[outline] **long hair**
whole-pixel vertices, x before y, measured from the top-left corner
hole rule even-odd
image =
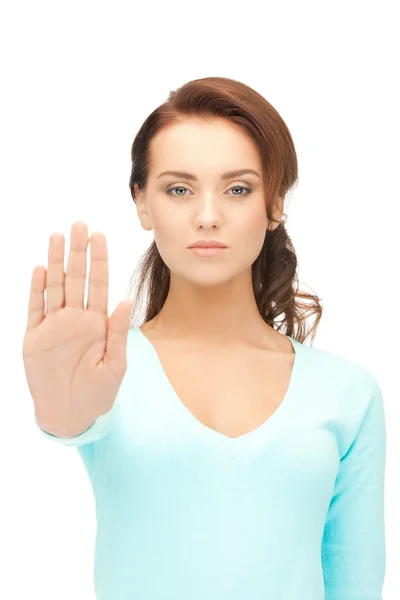
[[[286,334],[302,343],[310,335],[313,342],[322,313],[322,308],[318,296],[299,291],[296,252],[285,227],[285,219],[277,221],[274,216],[278,200],[286,195],[298,183],[298,161],[292,137],[283,119],[274,108],[263,96],[243,83],[224,77],[209,77],[193,80],[170,92],[167,100],[153,111],[145,120],[134,139],[131,150],[132,167],[129,183],[132,198],[136,204],[134,183],[142,190],[147,184],[150,157],[149,152],[150,143],[162,128],[191,116],[199,116],[203,118],[223,118],[239,126],[255,140],[260,152],[265,184],[266,211],[269,222],[281,223],[274,229],[268,228],[260,254],[252,265],[252,282],[255,299],[260,313],[265,322],[278,331],[283,328]],[[135,296],[134,311],[138,309],[143,298],[143,288],[147,288],[145,296],[145,322],[151,321],[161,310],[168,295],[170,280],[170,273],[154,240],[139,262],[139,282]],[[315,315],[314,323],[307,332],[306,318],[311,315]],[[131,288],[135,276],[135,272],[131,280]]]

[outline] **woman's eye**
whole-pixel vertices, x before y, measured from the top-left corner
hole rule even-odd
[[[176,186],[169,189],[168,189],[166,193],[169,194],[173,195],[175,194],[171,194],[172,190],[186,190],[188,189],[182,186]],[[178,194],[178,196],[182,196],[184,194]]]
[[[231,190],[239,190],[237,189],[245,190],[249,195],[252,191],[252,188],[243,186],[234,186],[229,189]],[[175,194],[171,194],[172,190],[187,190],[187,188],[183,186],[174,186],[176,187],[169,188],[166,193],[171,195]],[[184,196],[184,194],[176,194],[179,196]],[[234,196],[238,196],[238,194],[233,194]],[[244,194],[239,194],[240,197]]]
[[[248,196],[252,191],[252,188],[250,187],[239,186],[235,186],[229,189],[241,189],[246,191]],[[240,194],[240,196],[242,195],[244,194]]]

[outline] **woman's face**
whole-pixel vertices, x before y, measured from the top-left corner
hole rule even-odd
[[[208,120],[191,116],[182,122],[173,124],[161,130],[153,140],[150,151],[150,168],[146,191],[139,191],[135,184],[138,215],[144,229],[154,231],[154,238],[160,255],[173,274],[198,285],[207,286],[226,282],[248,270],[257,258],[263,245],[268,225],[263,186],[262,165],[256,144],[242,129],[224,119]],[[212,256],[200,257],[187,248],[198,240],[218,240],[228,247]],[[225,172],[252,168],[256,173],[248,173],[224,178]],[[165,174],[164,171],[179,171],[194,176]]]

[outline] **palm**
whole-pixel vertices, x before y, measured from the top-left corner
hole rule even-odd
[[[51,296],[57,286],[48,286],[48,304],[51,309],[45,316],[37,305],[38,290],[44,288],[44,280],[40,281],[40,270],[35,270],[32,283],[28,324],[23,343],[23,359],[28,384],[35,406],[35,411],[38,422],[55,431],[68,431],[90,425],[98,417],[111,409],[126,369],[126,340],[128,329],[127,309],[132,305],[127,302],[121,303],[109,319],[107,314],[106,297],[108,290],[108,275],[101,286],[98,278],[96,287],[89,288],[88,309],[81,306],[77,299],[83,297],[86,272],[81,273],[82,277],[68,280],[68,267],[66,285],[69,281],[69,297],[74,299],[73,305],[54,306],[55,298]],[[105,243],[96,249],[106,261]],[[82,254],[80,258],[82,269],[84,261]],[[64,299],[68,300],[68,293],[64,293]],[[72,235],[77,232],[73,225]],[[79,270],[75,264],[75,274]],[[107,271],[103,268],[103,276]]]

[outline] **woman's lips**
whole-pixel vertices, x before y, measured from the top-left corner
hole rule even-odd
[[[188,249],[198,256],[205,257],[212,256],[228,248],[224,247],[226,248],[220,247],[193,247]]]

